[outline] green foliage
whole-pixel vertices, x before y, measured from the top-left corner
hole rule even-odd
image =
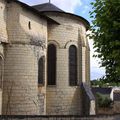
[[[120,82],[109,82],[109,84],[106,80],[102,79],[96,79],[98,80],[93,80],[91,81],[91,85],[94,87],[108,87],[113,86],[111,87],[116,86],[120,86]]]
[[[106,96],[101,95],[103,94],[97,93],[96,95],[97,103],[98,107],[106,108],[110,107],[112,102],[110,98]]]
[[[103,87],[105,83],[104,80],[97,80],[99,79],[91,81],[91,85],[94,86]]]
[[[113,81],[118,82],[120,82],[120,0],[95,0],[95,2],[91,3],[93,7],[93,11],[91,12],[90,13],[91,18],[93,18],[91,29],[92,33],[90,36],[94,41],[94,45],[95,51],[97,54],[94,56],[100,58],[102,62],[101,63],[101,67],[105,67],[106,69],[106,76],[103,78],[105,79],[109,82]]]

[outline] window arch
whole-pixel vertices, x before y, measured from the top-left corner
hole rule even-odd
[[[45,57],[43,56],[39,59],[38,64],[38,84],[44,85],[44,81],[45,73]]]
[[[77,84],[77,49],[75,45],[71,45],[69,48],[69,85],[72,86],[76,86]]]
[[[48,44],[47,58],[47,84],[50,85],[56,85],[56,46],[54,44],[50,44],[49,46]]]

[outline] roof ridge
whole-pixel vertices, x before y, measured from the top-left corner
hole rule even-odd
[[[55,5],[51,3],[47,2],[49,3],[45,3],[32,6],[32,7],[36,9],[40,12],[51,11],[59,11],[64,12],[64,11]]]

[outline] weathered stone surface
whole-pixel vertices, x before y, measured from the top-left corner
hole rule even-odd
[[[103,115],[99,116],[90,116],[86,117],[74,116],[64,116],[60,115],[62,116],[20,116],[6,117],[5,116],[0,118],[0,120],[7,120],[5,119],[10,120],[119,120],[120,116],[120,115],[112,115],[108,116],[110,115],[106,116],[108,115],[101,116]]]
[[[86,27],[84,24],[83,20],[78,19],[74,17],[67,15],[62,15],[62,13],[48,13],[47,15],[51,18],[60,23],[59,25],[55,23],[54,24],[46,19],[37,14],[35,14],[25,7],[17,2],[13,1],[0,0],[0,54],[4,59],[4,74],[3,87],[2,92],[3,90],[3,94],[2,115],[46,115],[44,114],[52,115],[82,115],[82,97],[80,84],[83,82],[89,83],[90,76],[89,65],[89,53],[87,41],[86,36]],[[47,48],[48,44],[55,44],[57,48],[57,66],[56,70],[57,75],[56,80],[56,86],[47,86]],[[72,45],[76,45],[78,52],[77,56],[78,66],[78,86],[73,87],[69,86],[69,47]],[[42,55],[45,57],[45,84],[40,86],[38,83],[38,61]],[[7,42],[9,44],[4,44]],[[54,119],[53,117],[49,119]]]
[[[2,114],[13,115],[36,115],[43,114],[44,110],[44,102],[42,103],[43,105],[39,106],[38,101],[38,61],[41,56],[46,56],[46,52],[47,32],[47,21],[44,19],[39,17],[15,2],[10,2],[8,3],[4,1],[6,0],[0,0],[0,4],[4,10],[0,11],[1,17],[5,17],[3,22],[3,18],[1,18],[0,26],[3,25],[0,29],[5,33],[3,34],[0,30],[0,34],[4,35],[6,39],[8,35],[8,38],[9,44],[3,46],[5,52],[4,53],[4,78],[3,99],[2,110]],[[29,29],[29,21],[31,25],[31,29]],[[38,46],[38,41],[42,41],[42,43],[41,44],[40,42]],[[42,112],[38,110],[43,109]],[[7,34],[6,36],[6,32],[5,30],[7,30]],[[45,96],[43,100],[45,101]],[[34,40],[34,42],[30,42]],[[3,53],[2,51],[1,49],[1,53]],[[44,86],[43,89],[45,89]],[[7,17],[4,16],[6,15]]]
[[[80,86],[81,82],[85,82],[90,80],[89,75],[89,63],[87,60],[89,56],[89,53],[86,46],[87,46],[86,33],[86,29],[82,22],[75,19],[74,19],[68,15],[58,14],[50,12],[45,14],[54,19],[55,20],[60,23],[60,25],[56,25],[52,24],[48,25],[48,44],[55,44],[57,48],[57,73],[56,82],[57,80],[56,86],[47,86],[47,96],[46,94],[47,100],[46,104],[47,108],[47,114],[52,115],[52,114],[59,115],[81,115],[82,113],[82,99],[81,88]],[[77,47],[78,53],[78,57],[77,55],[78,61],[78,71],[78,86],[71,87],[69,84],[69,48],[71,45],[75,45]],[[85,45],[84,47],[80,46],[81,40],[80,36],[83,38],[82,41],[84,41]]]

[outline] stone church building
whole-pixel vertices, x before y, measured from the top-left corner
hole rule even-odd
[[[57,7],[50,3],[47,3],[34,6],[30,6],[16,0],[0,0],[0,113],[3,115],[81,115],[85,114],[87,109],[91,110],[90,105],[87,105],[87,101],[91,101],[92,106],[94,106],[94,100],[91,92],[90,85],[90,51],[88,43],[86,36],[86,32],[89,28],[89,24],[87,20],[79,16],[69,13],[65,12]]]

